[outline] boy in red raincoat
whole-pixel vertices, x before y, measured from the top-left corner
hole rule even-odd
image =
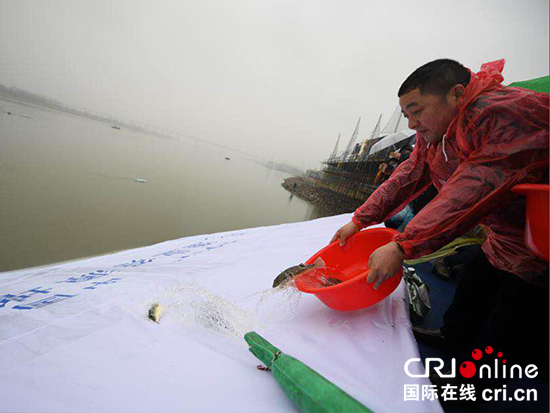
[[[367,280],[376,288],[400,269],[404,259],[417,258],[437,250],[480,224],[486,228],[487,236],[481,252],[459,281],[453,302],[445,314],[441,331],[417,332],[441,340],[457,357],[470,355],[474,348],[496,347],[513,364],[535,363],[542,375],[548,377],[548,264],[535,256],[524,245],[525,211],[525,198],[510,191],[516,185],[526,183],[548,183],[549,153],[549,96],[545,94],[501,85],[504,60],[483,65],[479,73],[473,73],[454,60],[441,59],[422,66],[409,76],[398,92],[402,112],[408,119],[410,128],[417,131],[417,143],[409,159],[401,164],[387,181],[379,187],[355,213],[351,221],[336,232],[331,242],[340,239],[340,244],[362,228],[387,220],[418,196],[433,182],[439,193],[408,225],[392,242],[376,250],[369,259],[370,273]]]

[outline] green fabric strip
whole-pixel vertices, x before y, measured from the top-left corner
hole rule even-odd
[[[250,347],[249,350],[259,359],[272,370],[274,377],[287,396],[301,412],[309,412],[330,413],[334,412],[351,413],[372,413],[372,411],[315,371],[300,361],[291,356],[283,353],[255,332],[248,332],[244,337]]]

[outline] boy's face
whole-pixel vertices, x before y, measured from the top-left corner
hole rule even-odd
[[[464,88],[462,85],[455,85],[445,97],[429,93],[422,94],[418,88],[412,90],[401,96],[399,100],[402,111],[404,115],[409,121],[409,128],[414,130],[421,134],[425,141],[433,143],[439,142],[446,132],[449,125],[458,112],[458,103],[463,94]]]

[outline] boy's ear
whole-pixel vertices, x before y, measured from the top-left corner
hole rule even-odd
[[[465,86],[461,84],[457,84],[451,88],[450,93],[450,97],[456,101],[458,103],[462,98],[464,94],[465,90]]]

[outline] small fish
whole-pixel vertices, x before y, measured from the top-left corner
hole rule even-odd
[[[313,264],[306,265],[302,263],[298,265],[289,268],[280,273],[275,279],[273,283],[273,288],[275,288],[299,275],[303,274],[315,268],[324,268],[325,264],[322,258],[320,257],[315,260]]]
[[[328,287],[336,285],[342,283],[343,281],[337,278],[329,277],[328,279],[324,279],[324,276],[322,279],[323,283],[323,287]]]
[[[156,303],[152,305],[152,306],[149,310],[148,314],[148,318],[157,323],[159,323],[159,321],[162,315],[162,307],[157,303]]]

